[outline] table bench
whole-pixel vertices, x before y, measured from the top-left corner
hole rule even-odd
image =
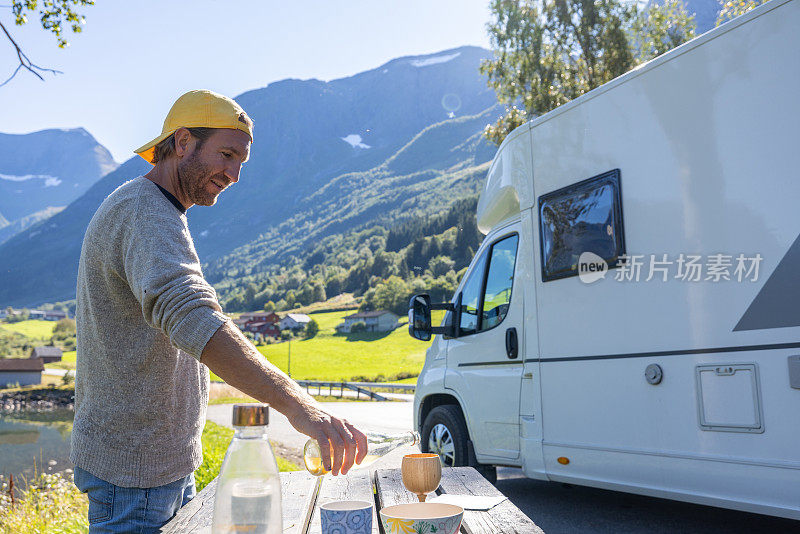
[[[361,500],[375,503],[373,519],[373,534],[384,534],[378,520],[377,510],[390,505],[412,502],[416,502],[416,497],[405,489],[402,483],[400,469],[378,469],[373,472],[366,470],[354,470],[346,476],[326,477],[315,505],[334,500]],[[465,511],[462,524],[461,532],[467,534],[539,534],[543,531],[508,499],[487,511]],[[282,487],[284,534],[302,534],[303,523],[312,497],[316,478],[304,471],[280,473]],[[166,525],[161,529],[163,534],[210,533],[217,479],[207,486]],[[500,492],[471,467],[443,468],[440,486],[437,492],[463,495],[502,496]],[[308,532],[312,534],[320,534],[321,530],[318,510],[315,510]]]

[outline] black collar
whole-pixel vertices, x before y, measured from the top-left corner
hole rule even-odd
[[[186,209],[175,196],[170,193],[169,191],[157,184],[155,184],[164,195],[181,213],[186,214]]]

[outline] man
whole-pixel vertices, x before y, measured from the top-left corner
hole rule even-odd
[[[346,421],[329,415],[289,377],[265,360],[220,309],[214,289],[205,281],[187,224],[186,211],[193,205],[213,206],[219,194],[238,181],[242,164],[248,159],[252,136],[252,121],[235,101],[209,91],[191,91],[178,98],[167,116],[161,135],[135,152],[154,165],[151,171],[120,186],[101,204],[87,228],[80,257],[77,291],[77,334],[78,342],[75,413],[71,453],[77,487],[88,494],[90,532],[153,532],[163,525],[194,495],[193,472],[202,462],[200,437],[204,424],[209,382],[208,368],[233,386],[285,414],[297,430],[331,446],[333,458],[324,457],[325,467],[344,474],[366,454],[366,436]]]

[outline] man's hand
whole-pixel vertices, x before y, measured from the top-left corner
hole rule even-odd
[[[367,454],[367,440],[365,435],[353,425],[345,420],[334,416],[322,410],[316,402],[302,403],[295,412],[286,414],[294,428],[316,440],[320,446],[323,467],[334,475],[347,473],[355,463],[360,463]]]
[[[203,350],[200,361],[230,385],[262,402],[268,403],[287,417],[295,429],[317,440],[321,449],[323,466],[335,475],[346,474],[355,462],[360,463],[367,454],[367,440],[364,434],[349,423],[328,413],[294,381],[265,359],[234,324],[228,322],[220,327],[210,339]]]

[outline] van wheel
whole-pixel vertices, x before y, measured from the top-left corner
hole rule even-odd
[[[444,466],[452,467],[469,465],[468,444],[468,433],[464,419],[458,407],[451,405],[443,405],[435,408],[429,413],[424,422],[420,445],[423,452],[438,454]]]

